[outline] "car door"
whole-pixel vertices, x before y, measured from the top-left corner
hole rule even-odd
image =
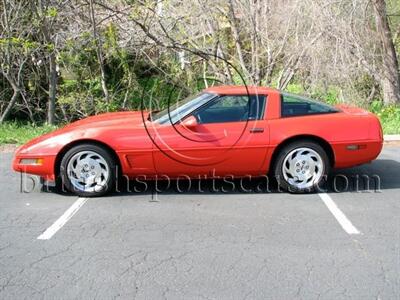
[[[267,155],[269,139],[268,125],[265,119],[266,95],[224,95],[214,99],[183,118],[191,116],[195,117],[197,125],[190,128],[184,127],[184,121],[175,125],[160,126],[155,134],[154,153],[155,167],[158,173],[166,174],[170,176],[184,176],[195,177],[203,175],[212,176],[223,176],[228,175],[239,176],[264,174],[266,170],[262,170],[263,163]]]

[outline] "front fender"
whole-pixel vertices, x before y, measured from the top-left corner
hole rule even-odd
[[[51,181],[55,180],[54,168],[57,155],[65,146],[77,140],[90,138],[93,139],[99,135],[91,130],[77,130],[75,129],[72,131],[61,129],[41,136],[30,141],[18,148],[15,153],[12,165],[13,169],[18,172],[27,173],[37,175],[42,177],[46,180]],[[37,160],[41,163],[26,163],[27,159],[32,160]]]

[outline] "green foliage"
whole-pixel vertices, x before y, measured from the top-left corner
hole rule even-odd
[[[383,106],[381,101],[373,101],[370,106],[370,111],[376,114],[380,119],[382,124],[383,130],[385,134],[400,134],[400,105],[395,105]]]
[[[312,95],[312,99],[313,98],[324,101],[325,102],[331,105],[335,105],[339,103],[339,91],[334,87],[329,87],[327,90],[323,91],[319,90],[315,91]]]
[[[290,93],[308,96],[313,99],[319,100],[329,104],[331,105],[335,105],[339,103],[339,93],[338,89],[334,86],[325,89],[319,88],[315,88],[313,91],[309,92],[305,91],[304,87],[302,84],[296,83],[292,83],[287,86],[286,91]]]
[[[144,107],[151,107],[157,110],[162,109],[166,107],[169,102],[171,104],[187,96],[186,92],[179,85],[175,85],[171,82],[166,81],[166,80],[156,76],[145,78],[139,79],[140,89],[136,95],[131,101],[134,103],[137,108],[140,108],[141,103],[143,102]]]
[[[72,120],[95,114],[96,114],[108,111],[113,111],[117,109],[115,101],[112,101],[109,105],[105,102],[102,94],[101,85],[99,79],[95,79],[91,80],[85,80],[81,81],[75,80],[65,80],[60,86],[59,96],[56,102],[63,107]]]
[[[300,84],[294,83],[292,83],[287,86],[286,91],[289,93],[298,94],[302,94],[304,93],[304,89],[302,85]]]
[[[9,38],[0,38],[0,49],[5,49],[5,47],[12,47],[17,50],[19,49],[25,51],[37,49],[40,45],[40,44],[36,42],[29,39],[18,38],[16,37],[13,37]]]
[[[0,144],[22,144],[36,137],[54,130],[58,127],[53,126],[45,125],[40,126],[32,124],[26,124],[18,122],[9,122],[0,125]]]
[[[48,7],[46,14],[46,16],[53,18],[57,17],[58,13],[58,12],[57,8],[53,7],[49,8]]]
[[[140,88],[137,78],[137,54],[129,52],[118,45],[119,35],[117,28],[110,22],[100,33],[102,36],[101,50],[103,56],[106,79],[106,84],[110,97],[108,103],[105,99],[100,80],[100,70],[96,50],[97,45],[93,39],[91,32],[83,32],[78,39],[68,41],[67,46],[60,54],[58,60],[62,68],[63,79],[59,84],[58,99],[57,103],[62,107],[70,119],[75,119],[92,114],[96,114],[108,111],[115,111],[120,109],[124,106],[135,110],[139,105],[139,101],[134,98]],[[145,79],[148,75],[143,76]]]

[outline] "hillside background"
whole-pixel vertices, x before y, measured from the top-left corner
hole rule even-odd
[[[48,1],[44,0],[0,0],[0,143],[19,143],[68,122],[94,114],[153,106],[161,107],[211,85],[230,84],[243,84],[268,86],[308,96],[331,104],[342,103],[364,107],[380,116],[386,133],[400,133],[400,87],[399,72],[400,34],[400,0],[159,0],[104,1],[94,0]]]

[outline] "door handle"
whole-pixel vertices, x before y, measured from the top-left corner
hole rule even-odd
[[[264,132],[264,128],[251,128],[250,131],[250,133],[260,133]]]

